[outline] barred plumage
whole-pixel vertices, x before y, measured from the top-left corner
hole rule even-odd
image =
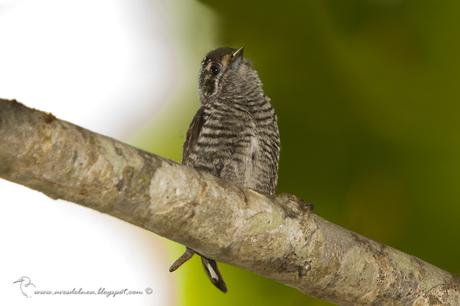
[[[210,52],[203,60],[199,83],[201,106],[195,115],[189,127],[183,149],[183,163],[197,169],[207,171],[214,175],[239,186],[249,188],[269,196],[274,193],[277,181],[280,141],[276,115],[268,97],[264,95],[261,82],[256,72],[248,61],[244,59],[242,49],[221,48]],[[214,285],[225,292],[226,288],[214,261],[202,256],[204,268]],[[194,251],[187,248],[188,256]]]

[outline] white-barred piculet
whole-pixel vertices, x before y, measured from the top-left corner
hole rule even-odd
[[[271,197],[274,193],[277,182],[280,145],[280,139],[277,121],[277,117],[268,97],[264,94],[261,82],[257,73],[253,68],[250,62],[243,57],[243,48],[219,48],[208,53],[202,61],[199,79],[199,89],[201,104],[189,127],[183,149],[182,163],[199,170],[206,171],[226,181],[245,188],[249,188]],[[223,292],[227,291],[226,286],[214,260],[198,253],[201,257],[202,263],[205,271],[212,283]],[[174,271],[197,252],[187,247],[185,253],[171,265],[170,271]]]

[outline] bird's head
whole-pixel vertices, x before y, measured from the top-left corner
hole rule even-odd
[[[216,49],[208,53],[202,61],[199,80],[200,97],[203,104],[204,104],[216,96],[221,96],[222,94],[237,93],[243,83],[245,83],[249,78],[256,75],[252,68],[250,63],[243,56],[243,47],[237,49],[225,47]]]

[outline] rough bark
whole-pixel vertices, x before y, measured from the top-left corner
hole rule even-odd
[[[244,268],[297,289],[304,293],[342,305],[460,305],[460,282],[453,275],[417,258],[371,240],[333,224],[312,213],[304,203],[293,196],[283,195],[270,199],[252,191],[228,184],[208,174],[200,172],[58,119],[52,115],[28,108],[15,101],[0,100],[0,177],[42,192],[55,199],[64,199],[111,215],[190,247],[209,257]]]

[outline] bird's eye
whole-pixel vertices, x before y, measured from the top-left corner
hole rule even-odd
[[[215,64],[211,65],[210,69],[211,73],[215,76],[219,74],[220,70],[220,69],[219,65]]]

